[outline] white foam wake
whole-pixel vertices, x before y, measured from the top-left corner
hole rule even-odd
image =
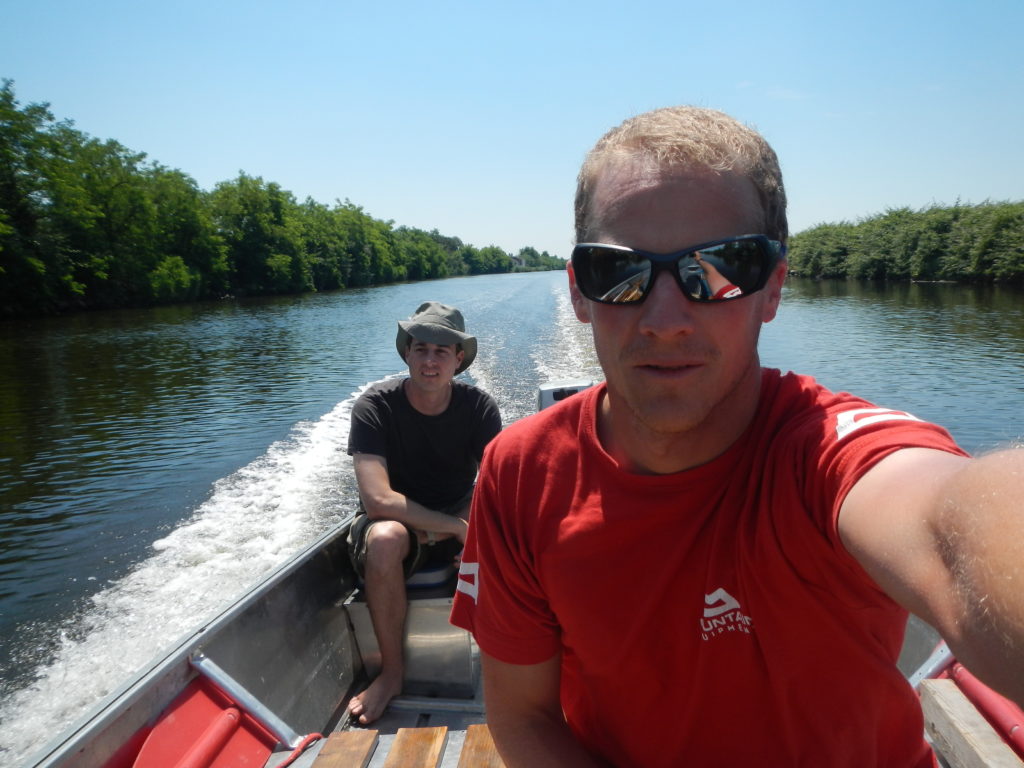
[[[132,674],[202,622],[208,620],[274,568],[354,510],[354,480],[345,450],[354,395],[317,421],[297,424],[288,438],[271,446],[262,457],[231,475],[216,482],[211,495],[188,520],[153,545],[154,554],[126,576],[94,596],[90,607],[63,633],[52,660],[38,669],[34,682],[0,702],[0,755],[16,763],[26,758],[91,709]]]
[[[576,318],[568,292],[562,284],[551,286],[555,297],[555,316],[548,335],[540,340],[533,354],[533,358],[540,382],[578,379],[601,380],[603,376],[593,346],[590,327]],[[551,350],[556,350],[557,354],[552,354]]]

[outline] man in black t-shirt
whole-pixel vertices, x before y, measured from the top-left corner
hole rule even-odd
[[[476,338],[466,333],[460,310],[435,302],[425,302],[408,321],[399,321],[396,348],[409,367],[409,377],[379,381],[362,394],[353,407],[348,452],[352,456],[362,507],[350,530],[349,545],[353,563],[364,579],[368,606],[381,654],[381,672],[366,690],[351,699],[350,715],[365,725],[379,718],[390,700],[401,691],[403,672],[402,640],[406,611],[405,580],[427,561],[457,558],[465,542],[473,485],[485,445],[501,430],[500,414],[493,398],[477,388],[453,379],[473,362],[477,349]]]

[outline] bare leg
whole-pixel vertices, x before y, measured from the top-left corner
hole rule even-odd
[[[381,671],[367,689],[351,699],[347,709],[363,725],[369,724],[380,717],[390,700],[401,692],[404,667],[402,645],[407,606],[407,600],[402,562],[409,552],[408,532],[402,524],[394,521],[382,521],[373,525],[368,532],[365,580],[368,607],[381,655]]]

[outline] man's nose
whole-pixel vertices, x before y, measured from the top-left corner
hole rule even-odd
[[[694,327],[694,311],[698,306],[684,296],[674,276],[667,272],[662,272],[656,278],[647,296],[641,306],[642,315],[640,327],[643,332],[661,336],[669,336],[691,333]]]

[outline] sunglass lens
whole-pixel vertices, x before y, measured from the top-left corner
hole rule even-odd
[[[729,300],[750,294],[763,287],[775,256],[769,248],[769,242],[763,237],[747,236],[669,255],[660,256],[606,245],[579,245],[573,252],[573,266],[578,287],[587,298],[603,303],[620,304],[641,302],[651,286],[652,276],[664,269],[677,270],[680,285],[689,299],[700,302]]]
[[[606,248],[590,247],[584,249],[577,264],[577,278],[583,293],[593,300],[609,303],[629,303],[641,300],[650,280],[651,264],[649,260],[641,255]]]
[[[759,288],[766,260],[760,243],[754,240],[740,240],[711,246],[693,254],[692,259],[684,259],[680,266],[680,275],[687,293],[694,299],[700,301],[710,301],[731,299],[751,293]]]

